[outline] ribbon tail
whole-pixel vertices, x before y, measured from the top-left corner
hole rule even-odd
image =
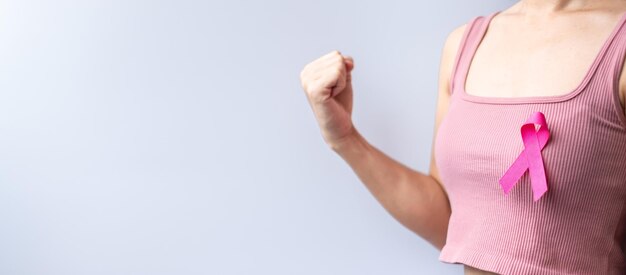
[[[499,183],[502,187],[505,194],[507,196],[511,189],[515,186],[518,181],[523,175],[527,169],[528,165],[527,166],[528,161],[526,159],[526,154],[520,154],[514,162],[508,169],[502,177],[500,178]]]
[[[546,175],[541,151],[547,143],[550,136],[544,114],[540,112],[534,112],[528,119],[521,128],[521,132],[523,143],[525,148],[518,156],[514,162],[507,170],[503,176],[498,180],[503,189],[506,196],[527,170],[529,171],[534,202],[538,201],[548,190]],[[540,126],[538,130],[535,129],[535,123]]]

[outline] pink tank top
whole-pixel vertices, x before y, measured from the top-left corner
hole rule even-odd
[[[495,13],[472,18],[466,28],[456,58],[451,81],[451,96],[449,108],[438,129],[434,146],[435,160],[452,209],[445,245],[440,253],[439,260],[448,263],[461,263],[500,274],[626,274],[626,265],[624,257],[624,223],[626,216],[626,120],[618,98],[619,75],[626,51],[626,13],[622,16],[596,56],[586,75],[575,89],[564,95],[524,97],[482,97],[468,94],[463,90],[469,64]],[[505,194],[502,182],[505,174],[519,158],[518,177],[509,177],[515,185]],[[523,124],[531,123],[532,129],[526,128],[529,144],[525,143],[522,134]],[[537,193],[543,179],[548,189],[536,200]],[[542,148],[540,144],[545,132],[541,133],[542,127],[549,132],[549,138]],[[542,114],[546,125],[530,121]]]

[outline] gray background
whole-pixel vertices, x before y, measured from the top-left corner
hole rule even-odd
[[[326,147],[299,83],[299,73],[305,64],[335,49],[354,58],[354,122],[363,135],[378,148],[416,170],[427,171],[432,140],[439,59],[446,35],[473,17],[504,8],[513,2],[437,1],[208,1],[174,0],[41,1],[1,1],[0,16],[0,274],[462,274],[461,266],[438,262],[438,251],[392,218],[375,200],[344,161]]]

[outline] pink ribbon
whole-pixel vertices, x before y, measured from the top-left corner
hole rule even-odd
[[[521,134],[525,148],[520,154],[512,165],[508,169],[499,181],[506,196],[509,192],[526,171],[529,170],[530,175],[534,201],[536,202],[548,189],[544,166],[541,151],[544,147],[549,139],[550,135],[545,118],[543,113],[539,112],[534,112],[521,127]],[[536,123],[540,126],[537,131],[535,127]]]

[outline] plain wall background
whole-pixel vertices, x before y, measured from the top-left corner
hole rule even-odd
[[[438,251],[392,218],[367,190],[346,163],[326,147],[299,83],[299,73],[305,64],[335,49],[354,58],[354,123],[369,142],[406,165],[423,172],[428,169],[433,131],[439,60],[447,33],[475,16],[506,8],[514,2],[462,1],[226,1],[160,0],[44,1],[1,1],[0,16],[0,274],[361,274],[462,274],[461,266],[438,262]]]

